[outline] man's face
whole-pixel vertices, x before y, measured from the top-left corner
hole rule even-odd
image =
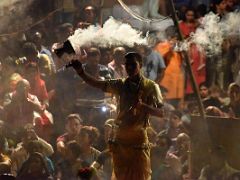
[[[113,57],[113,55],[111,51],[110,50],[106,50],[101,56],[101,63],[106,64],[110,63],[112,61]]]
[[[88,133],[84,132],[80,132],[79,139],[80,139],[79,143],[81,147],[85,147],[90,145],[91,144],[91,140]]]
[[[74,119],[69,120],[67,124],[66,128],[68,132],[68,133],[76,135],[79,133],[81,127],[80,123],[78,119],[72,118]]]
[[[97,66],[99,64],[100,60],[100,58],[101,58],[99,54],[94,52],[95,53],[89,53],[87,59],[87,64],[93,66]]]
[[[93,23],[96,15],[94,11],[94,9],[88,8],[84,10],[85,21],[89,23]]]
[[[189,22],[193,22],[195,18],[194,13],[194,12],[189,10],[189,11],[186,12],[186,20]]]
[[[176,144],[176,148],[179,152],[181,154],[186,153],[188,151],[189,145],[189,140],[185,138],[181,137],[183,138],[180,137],[177,137]]]
[[[157,137],[156,144],[158,149],[159,155],[165,155],[169,149],[168,144],[166,138],[161,137]]]
[[[140,73],[141,67],[141,66],[137,60],[133,59],[127,59],[125,65],[126,71],[129,77],[132,77]]]
[[[16,87],[16,92],[17,96],[24,98],[23,99],[28,97],[28,94],[30,90],[30,88],[29,84],[26,84],[23,82],[19,83],[18,83]]]
[[[234,5],[234,0],[225,0],[227,5],[227,7],[232,8]]]
[[[208,88],[204,86],[201,86],[199,89],[201,98],[206,98],[208,95]]]
[[[229,96],[231,100],[231,101],[235,102],[239,101],[240,97],[239,93],[239,89],[238,88],[233,86],[234,87],[229,88]]]
[[[41,34],[37,32],[37,33],[34,34],[33,39],[34,43],[37,45],[41,45],[42,43],[42,35]]]
[[[120,64],[124,63],[125,58],[124,60],[125,51],[124,48],[123,50],[119,50],[115,51],[114,55],[113,56],[116,62]]]
[[[170,126],[174,128],[178,128],[180,124],[181,120],[178,116],[173,114],[172,116],[171,114],[170,121]]]
[[[225,1],[222,1],[217,7],[220,9],[218,10],[225,11],[227,6],[227,5]]]
[[[27,59],[28,60],[34,62],[35,62],[38,55],[38,51],[32,51],[30,54],[30,52],[25,54],[25,55]]]

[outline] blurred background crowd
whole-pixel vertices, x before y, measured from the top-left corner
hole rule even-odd
[[[107,147],[108,140],[112,135],[114,127],[113,121],[117,113],[117,103],[118,99],[111,94],[107,94],[86,84],[71,68],[60,69],[67,63],[66,59],[71,57],[59,58],[54,53],[54,48],[63,42],[79,28],[85,29],[91,25],[102,25],[111,16],[149,35],[149,45],[137,45],[133,47],[122,46],[114,47],[88,47],[81,49],[81,55],[75,57],[81,61],[86,72],[99,79],[127,78],[124,63],[124,55],[130,51],[136,51],[140,53],[144,60],[142,72],[145,76],[159,84],[164,100],[164,117],[151,117],[151,124],[148,128],[149,136],[152,148],[152,179],[160,180],[201,179],[214,179],[218,180],[239,178],[238,170],[240,163],[234,167],[227,160],[230,155],[221,144],[214,144],[209,152],[212,156],[206,163],[201,165],[198,173],[192,174],[191,149],[191,115],[199,116],[199,110],[195,94],[192,89],[188,71],[183,54],[178,48],[179,42],[177,31],[171,18],[170,5],[168,0],[125,1],[128,6],[143,17],[162,20],[154,23],[148,23],[137,20],[123,10],[121,6],[116,2],[97,0],[24,0],[27,2],[13,1],[11,5],[1,4],[0,22],[4,25],[0,28],[0,140],[0,178],[35,179],[77,179],[77,174],[80,168],[89,167]],[[240,48],[239,37],[231,37],[224,39],[221,54],[208,56],[204,49],[200,49],[196,44],[192,43],[187,52],[199,90],[205,113],[210,116],[228,119],[235,122],[240,116]],[[179,22],[179,27],[184,39],[188,40],[200,25],[203,17],[210,11],[222,18],[228,13],[238,11],[240,7],[240,0],[175,0],[174,2]],[[111,179],[112,171],[111,160],[107,159],[94,176],[95,179]]]

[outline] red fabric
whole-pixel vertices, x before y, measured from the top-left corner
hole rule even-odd
[[[191,63],[192,70],[197,84],[198,85],[206,80],[206,68],[204,67],[200,69],[198,68],[207,62],[205,62],[206,60],[205,55],[202,49],[201,52],[197,46],[198,45],[192,44],[191,44],[189,48],[188,54],[190,59]],[[188,38],[190,34],[195,32],[196,30],[196,26],[193,22],[193,24],[189,24],[182,21],[182,22],[179,23],[179,27],[184,38]],[[192,86],[191,88],[191,83],[189,77],[189,75],[187,75],[187,83],[185,92],[186,94],[190,94],[193,93]]]
[[[48,100],[48,95],[45,83],[45,81],[40,78],[40,75],[38,75],[34,78],[35,80],[34,82],[30,82],[31,84],[31,88],[30,93],[36,95],[41,103],[45,100]]]
[[[51,122],[50,118],[52,117],[49,117],[49,112],[45,110],[41,115],[41,123],[43,126],[53,124],[53,122]]]
[[[198,85],[203,82],[205,82],[206,78],[206,69],[204,66],[202,69],[198,70],[198,68],[204,63],[205,65],[206,61],[205,56],[202,52],[201,53],[195,44],[192,44],[189,51],[190,51],[189,54],[190,60],[192,60],[192,64],[191,65],[192,69],[197,85]],[[193,92],[191,85],[190,79],[189,78],[187,79],[186,94],[194,93]]]
[[[179,27],[184,38],[188,38],[191,33],[196,31],[196,24],[195,23],[189,24],[187,24],[187,23],[183,21],[179,23]]]

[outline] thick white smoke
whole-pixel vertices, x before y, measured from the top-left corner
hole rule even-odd
[[[196,31],[196,32],[191,35],[191,42],[195,43],[205,49],[207,55],[216,55],[221,53],[222,51],[222,46],[224,39],[231,38],[235,38],[239,39],[240,35],[240,13],[238,12],[231,12],[233,13],[228,13],[225,17],[221,18],[217,15],[213,13],[210,13],[205,16],[202,20],[201,25]]]
[[[26,12],[28,7],[31,5],[34,0],[0,0],[0,21],[1,25],[0,30],[2,33],[7,33],[26,28],[28,25],[32,23],[31,18],[27,16]]]
[[[147,43],[147,39],[143,37],[142,36],[141,32],[138,31],[134,29],[128,24],[123,23],[119,21],[118,21],[111,17],[104,24],[102,28],[98,26],[90,26],[86,29],[77,29],[71,37],[68,38],[75,50],[79,48],[80,47],[84,47],[95,46],[102,47],[121,46],[127,46],[132,47],[136,44],[141,44],[146,45]]]

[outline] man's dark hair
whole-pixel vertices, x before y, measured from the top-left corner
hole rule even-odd
[[[61,33],[65,33],[66,32],[68,28],[73,28],[73,25],[70,23],[65,23],[61,24],[58,28],[58,31]]]
[[[79,156],[81,152],[81,148],[79,144],[75,141],[71,141],[67,143],[67,147],[73,154],[76,158],[79,157]]]
[[[157,134],[157,137],[160,139],[165,139],[168,147],[171,147],[172,143],[172,141],[170,137],[168,135],[166,130],[164,130],[160,132]]]
[[[34,149],[37,150],[35,149],[42,150],[43,148],[43,147],[42,143],[38,140],[33,140],[29,142],[28,143],[26,147],[27,151],[30,152],[35,153],[31,151]],[[38,152],[41,153],[43,152]]]
[[[202,17],[206,15],[207,11],[207,6],[204,4],[200,4],[196,7],[196,11],[198,15],[202,16]]]
[[[133,60],[134,60],[138,61],[140,65],[142,65],[143,59],[141,55],[139,53],[135,52],[128,52],[125,56],[126,61]]]
[[[24,55],[35,54],[38,52],[37,48],[35,44],[31,42],[26,42],[23,46],[23,51]]]
[[[175,38],[173,37],[178,37],[178,33],[176,27],[174,26],[169,26],[165,31],[165,33],[168,39]]]
[[[92,47],[87,50],[87,53],[90,57],[92,55],[96,55],[101,56],[101,52],[100,52],[99,48],[95,47]]]
[[[180,118],[182,117],[182,112],[181,112],[178,110],[174,110],[170,112],[172,113],[171,114],[176,116]]]
[[[224,0],[213,0],[212,3],[216,5],[218,5]]]
[[[66,120],[67,124],[70,120],[75,119],[79,120],[80,123],[83,123],[83,121],[79,114],[77,113],[71,113],[73,114],[69,114],[66,118]]]
[[[205,87],[209,88],[206,82],[201,82],[199,85],[199,89],[204,86]]]
[[[82,134],[88,134],[91,144],[95,143],[99,137],[100,136],[100,132],[99,131],[96,127],[90,126],[83,126],[81,129],[80,133],[80,137]]]
[[[183,18],[183,21],[186,21],[186,14],[190,11],[194,12],[194,18],[196,18],[196,10],[192,7],[187,7],[187,9],[186,9],[184,14],[185,14]]]

